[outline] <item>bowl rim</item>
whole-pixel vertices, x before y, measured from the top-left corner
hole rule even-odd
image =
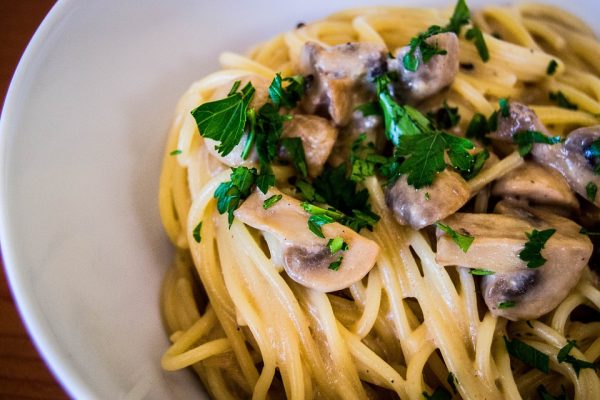
[[[35,347],[61,387],[73,398],[95,398],[96,395],[71,362],[67,353],[54,340],[54,333],[44,317],[41,307],[29,287],[31,283],[19,268],[15,248],[16,236],[11,233],[7,201],[10,191],[8,184],[8,146],[16,134],[15,130],[18,125],[18,115],[28,93],[26,89],[27,81],[32,69],[36,68],[35,61],[46,45],[52,31],[57,29],[75,4],[76,0],[58,0],[51,8],[25,48],[12,77],[6,94],[0,120],[0,161],[2,168],[0,175],[0,247],[9,288],[22,321]]]

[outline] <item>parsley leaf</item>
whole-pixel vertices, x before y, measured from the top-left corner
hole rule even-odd
[[[474,155],[473,163],[471,165],[467,170],[460,171],[461,175],[465,180],[469,180],[475,177],[481,170],[490,156],[489,151],[485,149],[481,151]]]
[[[553,59],[548,63],[548,65],[546,70],[546,74],[550,76],[554,75],[558,66],[557,60]]]
[[[238,208],[242,201],[246,199],[251,193],[252,187],[255,185],[258,174],[255,168],[250,169],[242,166],[236,168],[232,168],[232,172],[230,175],[230,181],[222,182],[215,191],[214,196],[217,200],[217,209],[220,214],[228,213],[228,221],[231,226],[234,217],[233,213]]]
[[[436,128],[441,129],[449,129],[457,125],[460,121],[461,117],[458,111],[458,107],[450,107],[445,100],[443,106],[437,110],[428,112],[427,116],[431,121]]]
[[[385,124],[385,132],[387,137],[394,145],[398,145],[402,137],[414,135],[418,135],[424,132],[431,130],[431,122],[417,110],[407,105],[401,105],[396,102],[389,91],[391,80],[386,73],[376,78],[378,100],[382,110]]]
[[[586,228],[582,227],[579,232],[580,234],[584,234],[590,236],[600,236],[600,232],[598,232],[588,231]]]
[[[344,240],[342,237],[337,237],[333,239],[329,239],[327,245],[329,248],[331,253],[334,254],[338,252],[339,251],[344,251],[349,249],[348,245]]]
[[[484,269],[472,269],[468,272],[472,275],[482,276],[491,275],[495,274],[495,272],[490,270]]]
[[[378,102],[370,102],[359,105],[355,109],[356,111],[360,111],[363,115],[363,117],[365,117],[375,115],[382,115],[383,113],[381,107]]]
[[[182,153],[182,150],[178,149],[176,149],[172,151],[169,154],[172,156],[178,155]]]
[[[446,32],[445,28],[435,25],[431,25],[427,31],[419,33],[419,34],[411,39],[409,44],[410,48],[408,52],[404,56],[402,61],[405,69],[412,72],[416,72],[421,63],[427,63],[434,55],[443,55],[447,54],[447,51],[438,47],[437,42],[433,45],[428,43],[426,40],[435,35]],[[415,52],[419,48],[421,55],[421,61]]]
[[[590,181],[586,186],[586,194],[588,199],[592,202],[596,201],[595,200],[598,189],[597,185],[594,183]]]
[[[592,166],[594,166],[594,172],[596,175],[600,175],[600,139],[596,139],[598,140],[593,141],[591,145],[584,149],[584,153],[583,154],[585,158],[589,161]]]
[[[517,303],[513,301],[505,301],[498,303],[497,307],[500,309],[506,309],[515,307]]]
[[[213,139],[220,142],[216,147],[217,151],[223,156],[228,155],[240,141],[243,135],[246,122],[248,106],[254,94],[255,90],[250,82],[244,86],[240,92],[234,91],[240,84],[236,82],[230,93],[226,98],[219,100],[205,103],[191,111],[192,115],[196,121],[200,134],[204,137]]]
[[[526,233],[528,240],[525,244],[524,249],[519,254],[520,259],[527,262],[527,268],[538,268],[543,265],[544,265],[547,260],[541,255],[541,251],[544,247],[547,241],[556,231],[556,229],[549,229],[541,231],[534,229],[531,233]]]
[[[200,221],[193,230],[193,232],[192,232],[194,240],[198,243],[202,242],[201,241],[201,233],[202,221]]]
[[[489,51],[486,43],[482,33],[478,28],[474,27],[466,32],[465,38],[470,41],[473,41],[475,46],[482,61],[485,62],[489,61],[490,56],[489,55]]]
[[[510,115],[510,109],[508,101],[506,98],[500,98],[498,102],[500,107],[500,115],[505,118],[509,117]]]
[[[468,24],[470,19],[470,11],[465,1],[466,0],[458,0],[452,15],[448,24],[445,30],[453,32],[458,35],[460,34],[461,27]]]
[[[566,345],[560,349],[558,354],[557,359],[559,363],[568,363],[572,365],[578,377],[581,369],[589,368],[595,370],[597,369],[597,366],[593,363],[578,359],[573,356],[568,355],[572,348],[576,346],[576,341],[568,340]]]
[[[337,260],[329,264],[328,269],[336,271],[338,271],[340,267],[343,260],[343,256],[340,256]]]
[[[280,142],[291,158],[293,164],[298,172],[305,178],[308,174],[308,169],[305,157],[305,154],[303,146],[302,141],[299,137],[287,137],[280,140]]]
[[[466,133],[466,138],[474,138],[481,141],[484,145],[485,144],[489,143],[489,139],[486,136],[490,131],[488,122],[485,116],[480,113],[476,113],[472,118],[467,128]]]
[[[407,174],[407,180],[409,184],[418,189],[432,184],[437,174],[446,168],[445,155],[447,150],[452,166],[456,168],[460,171],[471,171],[474,163],[474,157],[467,151],[474,147],[473,143],[467,139],[457,137],[441,131],[434,131],[436,132],[421,135],[405,136],[396,148],[395,156],[405,157],[397,170],[398,174]]]
[[[474,240],[474,237],[467,234],[463,234],[455,231],[451,227],[440,222],[437,222],[436,225],[439,229],[448,234],[451,239],[460,247],[462,251],[466,253]]]
[[[281,200],[283,195],[279,194],[278,195],[274,195],[264,200],[263,205],[263,209],[265,209],[265,210],[271,207]]]
[[[388,162],[387,158],[376,153],[375,145],[371,142],[365,145],[362,143],[366,140],[366,136],[363,132],[352,144],[350,158],[351,169],[349,179],[358,182],[363,181],[366,177],[374,175],[377,167],[385,164]]]
[[[577,110],[578,108],[579,107],[575,104],[570,102],[566,97],[561,91],[556,91],[558,92],[550,92],[549,95],[549,99],[557,103],[558,106],[562,108],[573,110]]]
[[[283,122],[292,117],[280,115],[277,107],[269,103],[265,103],[259,110],[256,117],[255,130],[256,128],[256,149],[260,163],[266,166],[274,161],[278,153],[278,145],[283,129]]]
[[[437,387],[431,395],[430,395],[426,392],[422,393],[423,397],[428,400],[451,400],[452,397],[451,394],[442,387]]]
[[[559,143],[561,140],[560,136],[549,137],[545,135],[538,131],[531,131],[527,130],[525,131],[519,131],[513,135],[513,141],[518,147],[519,154],[523,157],[531,152],[534,143],[553,144]]]
[[[304,93],[305,87],[305,80],[303,76],[299,75],[282,78],[278,72],[269,87],[269,95],[273,103],[276,107],[283,106],[288,109],[294,108]],[[283,82],[290,82],[284,89]]]
[[[306,201],[311,202],[324,203],[325,199],[317,193],[316,194],[315,188],[311,184],[304,180],[297,180],[295,183],[296,188],[299,190],[302,196]]]
[[[535,368],[547,374],[549,373],[549,357],[533,347],[517,339],[510,341],[504,335],[504,340],[507,351],[510,355],[520,360],[526,364]]]

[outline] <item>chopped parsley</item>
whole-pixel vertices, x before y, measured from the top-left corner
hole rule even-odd
[[[507,351],[510,355],[518,359],[524,363],[537,369],[547,374],[549,373],[549,357],[533,347],[517,339],[510,340],[504,335],[504,340]]]
[[[329,264],[328,269],[335,271],[338,271],[340,267],[343,260],[343,256],[340,256],[337,260]]]
[[[228,155],[240,141],[243,135],[247,117],[247,112],[248,106],[254,94],[255,90],[250,82],[243,87],[240,92],[237,90],[241,84],[237,80],[226,98],[219,100],[205,103],[191,111],[196,122],[200,133],[204,137],[209,138],[221,142],[216,146],[216,150],[223,156]]]
[[[431,200],[431,196],[430,196],[429,192],[425,192],[424,197],[426,201],[427,199],[427,201]]]
[[[579,232],[581,234],[587,235],[590,236],[600,236],[600,232],[598,232],[588,231],[586,228],[582,227]]]
[[[498,303],[497,307],[500,309],[505,309],[512,308],[516,306],[516,302],[512,301],[504,301],[499,303]]]
[[[467,128],[466,133],[466,138],[473,138],[481,141],[484,144],[488,144],[489,140],[486,136],[490,131],[488,122],[485,116],[480,113],[476,113],[472,118]]]
[[[596,184],[590,181],[586,186],[586,194],[588,199],[592,202],[594,202],[596,198],[596,193],[597,195],[598,188]]]
[[[176,149],[172,151],[169,154],[172,156],[178,155],[182,153],[182,150],[178,149]]]
[[[440,222],[437,222],[436,225],[438,228],[444,232],[460,247],[462,251],[466,253],[474,240],[474,237],[467,234],[464,234],[457,232],[449,226],[444,224]]]
[[[269,88],[269,96],[276,107],[282,106],[288,109],[294,108],[304,93],[305,87],[305,80],[303,76],[299,75],[282,78],[279,72],[277,73]],[[289,83],[284,89],[283,82],[287,82]]]
[[[323,238],[325,237],[322,231],[322,227],[323,225],[339,221],[341,221],[345,216],[344,214],[332,208],[327,209],[305,202],[301,203],[301,205],[304,209],[304,210],[310,214],[308,221],[308,226],[311,231],[317,236]]]
[[[437,42],[433,45],[427,42],[427,39],[441,33],[447,32],[447,30],[437,25],[432,25],[424,32],[419,33],[419,34],[411,39],[409,44],[410,48],[408,52],[404,56],[402,60],[405,69],[412,72],[416,72],[421,63],[428,63],[433,56],[438,55],[446,55],[447,51],[438,47]],[[421,61],[416,53],[416,49],[419,49],[421,54]]]
[[[598,139],[594,141],[593,140],[592,144],[585,149],[583,154],[586,159],[594,166],[594,172],[596,175],[600,175],[600,139]]]
[[[481,170],[484,166],[486,162],[489,158],[490,154],[485,148],[484,150],[479,152],[474,155],[474,160],[472,164],[469,168],[465,170],[459,171],[461,175],[465,180],[469,180],[475,177]]]
[[[313,185],[308,182],[304,180],[300,179],[295,182],[295,186],[298,190],[302,196],[304,200],[311,203],[315,202],[320,203],[324,203],[325,199],[317,193]]]
[[[461,29],[463,25],[468,25],[470,18],[470,11],[465,1],[466,0],[458,0],[452,15],[448,24],[445,29],[458,35],[460,34]]]
[[[547,241],[556,231],[556,229],[548,229],[541,231],[535,229],[530,233],[525,233],[528,239],[528,240],[525,244],[524,248],[519,254],[519,258],[527,263],[527,268],[538,268],[543,265],[544,265],[547,260],[541,255],[541,250],[544,248]]]
[[[370,142],[365,145],[362,143],[366,140],[366,136],[363,132],[352,144],[350,158],[351,170],[349,178],[350,179],[357,182],[363,181],[366,177],[374,175],[378,166],[385,165],[388,161],[387,157],[377,154],[374,143]]]
[[[550,76],[554,75],[558,66],[557,60],[553,59],[548,63],[548,65],[546,70],[546,74]]]
[[[491,275],[495,274],[495,271],[493,271],[485,269],[472,269],[468,272],[472,275],[482,276]]]
[[[431,395],[430,395],[426,392],[421,393],[426,400],[451,400],[452,398],[451,394],[442,387],[437,387]]]
[[[559,107],[572,110],[576,110],[579,109],[577,105],[569,101],[566,96],[561,92],[563,91],[558,91],[556,92],[550,92],[549,94],[549,98],[550,100],[555,102]]]
[[[263,205],[263,209],[268,209],[273,206],[282,199],[282,195],[280,194],[276,195],[274,195],[264,200]]]
[[[473,27],[466,32],[465,37],[468,40],[473,42],[475,46],[482,61],[485,62],[489,61],[490,57],[488,48],[482,33],[480,29]]]
[[[348,245],[344,240],[342,237],[335,237],[337,238],[329,239],[329,240],[327,244],[331,253],[334,254],[338,252],[339,251],[344,251],[349,249]]]
[[[281,139],[280,143],[289,155],[296,170],[305,178],[308,174],[308,169],[306,161],[305,156],[302,140],[298,137],[288,137]]]
[[[198,243],[202,242],[201,241],[201,233],[202,221],[200,221],[193,230],[193,232],[192,232],[194,240]]]
[[[381,107],[378,102],[370,102],[359,105],[355,109],[356,111],[360,111],[363,115],[363,117],[365,117],[375,115],[382,115],[382,111]]]
[[[561,142],[561,137],[557,136],[549,137],[538,131],[531,131],[528,130],[524,131],[520,131],[514,134],[512,139],[515,144],[517,144],[519,153],[522,157],[530,153],[535,143],[550,144],[555,144]]]
[[[231,226],[234,217],[233,213],[238,208],[242,201],[246,199],[251,193],[253,187],[256,183],[259,176],[256,169],[251,169],[241,166],[236,168],[232,168],[232,172],[230,175],[230,181],[222,182],[215,191],[214,196],[217,200],[217,209],[220,214],[228,213],[228,221]]]
[[[508,100],[506,98],[502,98],[498,101],[500,108],[500,115],[505,118],[509,117],[510,115],[510,108]]]
[[[461,117],[458,111],[458,107],[450,107],[446,101],[444,101],[443,106],[437,110],[428,112],[427,116],[436,128],[441,129],[449,129],[457,125],[460,121]]]
[[[566,345],[560,349],[558,354],[557,359],[559,363],[568,363],[572,365],[578,377],[581,369],[589,368],[595,370],[597,369],[597,366],[593,363],[575,358],[574,356],[569,355],[569,353],[576,345],[576,341],[568,340]]]

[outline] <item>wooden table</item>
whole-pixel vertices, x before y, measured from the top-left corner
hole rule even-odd
[[[68,399],[67,394],[56,381],[33,345],[21,321],[10,292],[2,264],[0,271],[0,399]],[[55,1],[51,0],[0,0],[0,92],[1,100],[0,105],[4,105],[4,100],[9,83],[15,68],[22,53],[34,32]]]

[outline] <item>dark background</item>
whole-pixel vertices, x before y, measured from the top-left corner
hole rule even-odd
[[[21,321],[8,286],[1,255],[0,256],[0,325],[0,399],[22,400],[29,399],[69,399],[66,394],[49,371],[30,339]],[[3,106],[11,77],[26,46],[36,29],[55,2],[54,0],[0,0],[0,107]]]

